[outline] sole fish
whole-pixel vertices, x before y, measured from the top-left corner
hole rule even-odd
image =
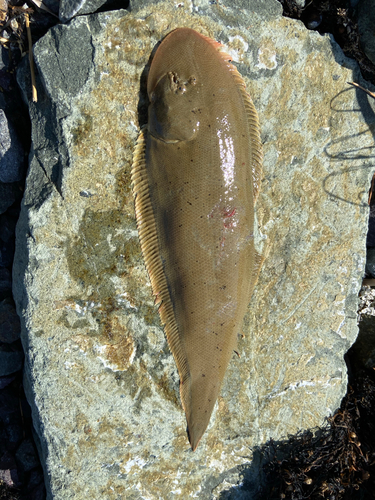
[[[189,28],[178,28],[167,35],[160,44],[151,63],[147,84],[147,90],[150,102],[147,126],[141,132],[134,151],[132,177],[137,223],[142,250],[168,343],[176,362],[180,378],[180,396],[187,420],[190,447],[195,450],[208,425],[228,364],[237,345],[237,337],[263,260],[254,249],[254,205],[258,194],[262,172],[262,152],[258,116],[240,75],[230,61],[230,56],[220,51],[221,45]]]

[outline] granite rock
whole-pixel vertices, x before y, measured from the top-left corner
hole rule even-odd
[[[26,67],[18,77],[31,111],[33,147],[21,214],[17,228],[17,244],[14,268],[14,294],[22,325],[22,338],[25,351],[25,389],[32,411],[46,477],[47,496],[51,499],[121,498],[134,499],[222,498],[231,487],[231,498],[249,498],[245,490],[235,492],[244,466],[253,471],[254,485],[257,475],[252,453],[254,446],[320,425],[338,408],[348,386],[344,355],[357,337],[356,313],[357,297],[364,269],[368,210],[366,199],[371,173],[371,157],[364,161],[363,152],[373,149],[374,101],[349,86],[346,81],[362,81],[356,64],[344,56],[332,38],[306,30],[302,23],[281,17],[281,5],[275,1],[187,1],[179,3],[147,1],[132,3],[132,12],[118,11],[76,18],[68,25],[55,27],[35,45],[34,52],[38,73],[38,103],[31,103]],[[130,181],[132,153],[140,125],[144,124],[146,114],[144,90],[145,68],[153,48],[162,37],[177,26],[188,26],[224,43],[243,76],[259,114],[264,146],[264,177],[256,211],[255,241],[259,251],[268,254],[246,315],[236,355],[232,359],[208,429],[195,453],[189,449],[178,389],[178,375],[162,331],[139,246]]]

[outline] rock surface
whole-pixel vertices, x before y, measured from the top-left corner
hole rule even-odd
[[[333,39],[306,30],[302,24],[282,17],[278,2],[234,1],[217,4],[199,1],[189,2],[132,2],[132,12],[120,11],[77,18],[67,26],[55,26],[34,48],[39,74],[37,104],[28,102],[33,125],[33,152],[18,229],[14,276],[14,293],[22,323],[22,338],[26,353],[25,385],[32,408],[45,469],[48,497],[56,499],[105,499],[248,498],[249,493],[235,489],[246,467],[257,481],[251,449],[271,438],[278,440],[288,434],[323,424],[324,418],[334,412],[346,391],[346,367],[343,357],[357,336],[356,315],[357,297],[364,268],[368,210],[365,200],[371,173],[362,156],[373,148],[374,103],[361,93],[347,86],[346,81],[362,81],[355,63],[345,58]],[[195,454],[189,449],[178,391],[178,375],[161,328],[138,243],[130,181],[132,152],[139,128],[145,121],[144,70],[155,43],[177,26],[189,26],[224,43],[245,79],[260,117],[264,147],[264,179],[257,207],[256,246],[268,255],[246,315],[236,356],[231,361],[210,425]],[[28,94],[27,71],[18,79]]]

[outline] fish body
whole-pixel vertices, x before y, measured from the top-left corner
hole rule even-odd
[[[191,29],[179,28],[166,36],[155,53],[148,76],[149,116],[147,128],[142,131],[135,150],[132,175],[136,204],[136,215],[142,250],[168,341],[179,371],[181,400],[186,415],[191,448],[195,450],[209,422],[229,362],[237,344],[237,339],[259,269],[261,260],[254,248],[253,228],[254,222],[254,204],[259,188],[262,154],[257,114],[240,75],[229,61],[229,56],[219,51],[219,44]]]

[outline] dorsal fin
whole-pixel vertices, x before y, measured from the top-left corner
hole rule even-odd
[[[158,310],[168,343],[176,362],[180,379],[180,386],[181,400],[186,401],[186,395],[190,389],[189,384],[190,377],[186,354],[184,352],[179,338],[179,334],[172,303],[159,250],[159,245],[155,219],[151,201],[147,174],[145,153],[146,149],[147,127],[143,127],[140,133],[134,151],[131,178],[132,186],[135,197],[135,208],[138,232],[142,251],[155,298],[155,304],[160,305]]]

